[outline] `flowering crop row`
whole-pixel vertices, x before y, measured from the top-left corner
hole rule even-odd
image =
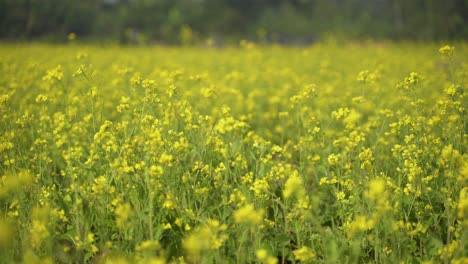
[[[468,259],[468,170],[466,148],[466,89],[468,82],[467,46],[463,43],[440,48],[431,44],[382,44],[316,45],[308,48],[259,47],[244,41],[240,47],[224,49],[152,47],[143,48],[29,45],[23,46],[1,45],[0,53],[0,262],[48,263],[361,263],[466,263]]]

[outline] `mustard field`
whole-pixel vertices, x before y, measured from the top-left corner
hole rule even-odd
[[[468,47],[466,43],[442,44],[388,43],[318,44],[308,47],[259,46],[244,41],[237,47],[137,47],[25,44],[1,44],[0,52],[0,263],[380,263],[468,263],[468,190],[467,117]]]

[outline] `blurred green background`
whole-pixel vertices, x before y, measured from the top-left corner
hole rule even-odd
[[[105,40],[131,44],[145,43],[174,44],[186,44],[206,42],[212,45],[220,45],[245,39],[261,42],[304,45],[312,43],[317,40],[331,37],[338,39],[378,39],[430,41],[452,39],[468,39],[468,0],[0,0],[0,39],[4,41],[28,40],[62,42],[75,38],[72,31],[78,40],[85,41]]]

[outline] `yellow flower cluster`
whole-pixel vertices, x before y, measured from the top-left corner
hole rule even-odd
[[[194,261],[198,261],[202,256],[202,252],[209,250],[215,250],[219,249],[228,238],[228,236],[225,232],[227,228],[227,225],[223,224],[216,220],[209,219],[205,225],[198,227],[185,238],[183,242],[184,249],[188,252],[189,257]]]

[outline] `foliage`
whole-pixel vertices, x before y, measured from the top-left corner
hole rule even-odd
[[[304,42],[309,43],[318,38],[325,38],[330,35],[346,39],[353,38],[432,40],[439,39],[466,39],[468,35],[467,24],[467,2],[463,0],[414,0],[410,1],[398,0],[343,0],[339,1],[321,0],[195,0],[40,0],[0,0],[0,39],[42,39],[65,42],[67,34],[73,32],[83,39],[109,39],[129,44],[158,43],[181,44],[180,31],[187,27],[191,28],[199,42],[215,38],[219,44],[244,39],[255,41],[265,41],[296,45]],[[259,36],[258,31],[265,32]]]

